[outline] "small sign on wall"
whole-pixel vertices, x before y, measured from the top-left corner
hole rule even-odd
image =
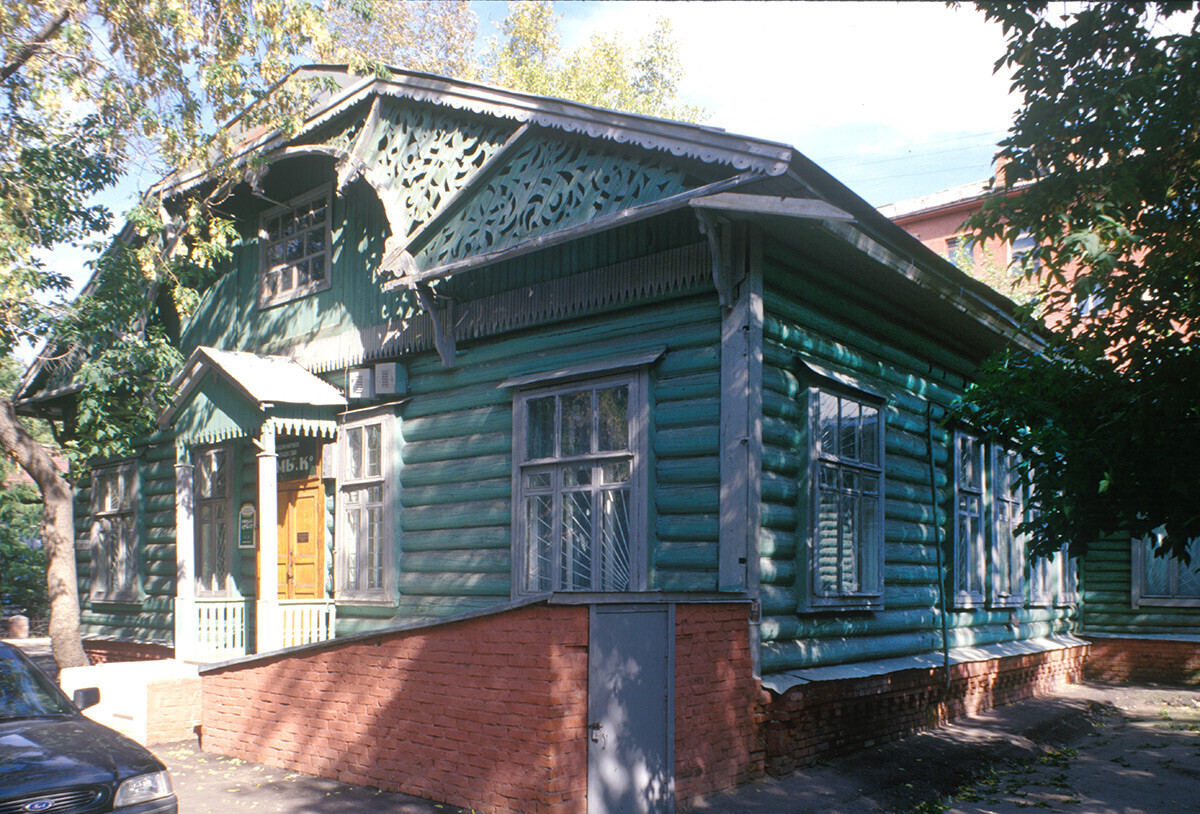
[[[295,437],[285,436],[277,439],[277,476],[280,481],[305,480],[317,476],[317,440],[311,437]]]
[[[238,549],[254,549],[256,544],[256,530],[257,522],[255,505],[251,503],[244,503],[240,508],[238,518]]]

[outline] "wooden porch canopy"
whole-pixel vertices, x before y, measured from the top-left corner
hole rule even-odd
[[[177,445],[183,447],[216,443],[235,438],[254,438],[267,423],[277,433],[332,438],[336,436],[336,414],[346,407],[347,401],[337,389],[288,358],[199,347],[191,356],[174,382],[177,389],[175,399],[159,418],[160,428],[174,428]]]

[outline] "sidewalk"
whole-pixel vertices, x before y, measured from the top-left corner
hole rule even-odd
[[[1066,687],[1056,696],[1008,706],[959,723],[796,772],[785,778],[769,778],[696,804],[691,810],[705,814],[859,814],[863,812],[908,812],[962,814],[1027,814],[1029,809],[1078,814],[1165,814],[1200,811],[1195,782],[1200,776],[1200,690],[1089,684]],[[173,773],[183,812],[223,811],[433,814],[467,814],[463,809],[202,753],[188,742],[154,748]]]

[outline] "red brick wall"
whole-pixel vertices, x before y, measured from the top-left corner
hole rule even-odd
[[[199,730],[201,711],[201,680],[197,677],[151,681],[147,687],[147,744],[167,743],[195,739]]]
[[[1084,668],[1085,677],[1098,680],[1132,682],[1149,682],[1175,684],[1200,684],[1200,642],[1153,639],[1122,639],[1096,638],[1091,642],[1090,653]]]
[[[94,665],[103,663],[170,659],[174,657],[173,647],[159,644],[117,641],[92,640],[83,642],[84,649],[90,663]]]
[[[588,608],[584,606],[533,606],[499,614],[324,648],[308,653],[203,674],[202,743],[206,750],[353,783],[369,785],[492,812],[583,814],[586,810],[586,749]]]
[[[754,677],[749,638],[748,604],[677,605],[676,614],[675,677],[675,775],[676,800],[683,801],[740,785],[763,775],[765,750],[762,734],[766,697]]]
[[[948,692],[941,669],[915,669],[862,678],[815,682],[794,687],[782,695],[772,693],[766,715],[766,770],[772,774],[784,774],[823,757],[846,753],[890,741],[941,724],[958,717],[1049,692],[1055,687],[1080,680],[1087,646],[1002,658],[951,666],[951,685]]]

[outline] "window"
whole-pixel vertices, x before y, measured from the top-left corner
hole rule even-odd
[[[518,392],[514,402],[514,515],[514,591],[519,594],[559,591],[624,591],[644,589],[646,458],[645,444],[646,382],[642,373]]]
[[[955,490],[954,585],[955,605],[959,607],[974,607],[984,602],[987,567],[987,553],[984,517],[984,444],[975,436],[960,432],[955,434]]]
[[[1023,603],[1024,540],[1016,530],[1024,520],[1024,489],[1020,482],[1020,456],[1006,450],[994,448],[992,470],[994,487],[992,495],[994,516],[993,525],[994,530],[990,580],[991,593],[990,602],[995,607],[1020,607]]]
[[[946,258],[952,263],[962,268],[972,267],[974,263],[973,250],[973,243],[969,235],[957,235],[945,238]]]
[[[368,600],[387,600],[391,597],[394,580],[392,576],[392,528],[390,524],[390,491],[388,476],[391,464],[391,415],[375,414],[344,423],[340,433],[339,458],[337,549],[337,586],[339,598],[354,598]]]
[[[1154,554],[1159,541],[1157,536],[1133,541],[1133,607],[1148,606],[1200,606],[1200,539],[1189,541],[1190,562],[1186,564],[1174,557],[1159,557]]]
[[[1065,545],[1051,557],[1037,557],[1032,559],[1030,565],[1030,604],[1044,606],[1054,605],[1067,606],[1075,604],[1077,600],[1077,577],[1075,560],[1069,556]]]
[[[1011,250],[1010,272],[1015,275],[1023,273],[1022,265],[1033,252],[1037,246],[1033,236],[1023,230],[1012,243]],[[1036,271],[1040,266],[1040,261],[1033,257],[1032,270]]]
[[[231,506],[231,454],[228,448],[214,448],[200,451],[197,456],[196,471],[195,506],[196,530],[195,537],[197,591],[202,595],[223,595],[231,589],[230,568],[232,537],[230,528]]]
[[[92,570],[91,597],[96,600],[119,601],[136,601],[138,580],[137,557],[137,470],[135,462],[131,461],[93,470],[91,492],[92,524]]]
[[[883,590],[883,430],[879,403],[872,403],[825,390],[814,390],[811,394],[812,457],[811,472],[815,506],[810,553],[811,599],[813,605],[844,607],[868,607],[880,604]]]
[[[285,302],[329,287],[330,204],[328,187],[314,193],[310,193],[285,206],[268,211],[262,215],[260,235],[261,251],[259,304],[263,307]]]

